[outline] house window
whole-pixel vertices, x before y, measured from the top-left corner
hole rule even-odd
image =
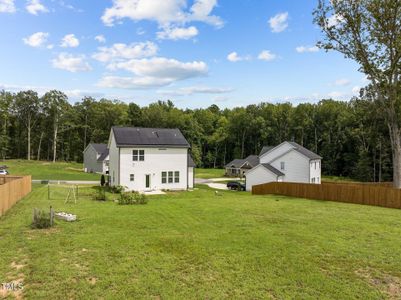
[[[162,184],[166,184],[167,182],[167,172],[162,172]]]
[[[313,183],[315,183],[315,177],[313,177],[311,181]]]
[[[319,160],[319,170],[321,167],[321,162]]]
[[[314,167],[316,171],[317,164],[318,163],[314,162]]]
[[[179,178],[179,171],[175,171],[174,174],[174,181],[175,183],[179,183],[180,179]]]
[[[134,180],[134,174],[130,174],[130,181],[133,182]]]
[[[173,183],[173,173],[174,172],[170,171],[168,173],[168,183]]]
[[[315,182],[320,183],[320,179],[321,178],[317,177],[317,181]]]
[[[280,165],[281,170],[285,170],[285,162],[281,162]]]
[[[134,150],[133,149],[132,154],[133,161],[144,161],[144,150]]]

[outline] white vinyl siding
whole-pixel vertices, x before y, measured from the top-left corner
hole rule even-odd
[[[189,167],[188,170],[188,188],[192,189],[194,186],[194,169],[193,167]]]
[[[119,150],[116,146],[114,135],[111,130],[111,132],[109,144],[109,173],[112,174],[112,180],[111,184],[114,185],[118,185],[119,183],[120,176],[119,171]],[[131,172],[127,172],[127,174],[131,174]]]
[[[187,175],[188,170],[187,165],[187,159],[188,149],[184,148],[163,148],[161,149],[152,147],[139,149],[136,146],[131,148],[120,148],[120,169],[121,179],[118,184],[127,187],[127,190],[133,191],[156,190],[185,190],[188,188]],[[138,159],[140,159],[141,153],[138,151],[143,149],[144,161],[133,161],[133,154],[138,153]],[[146,175],[150,175],[150,187],[146,189]],[[174,177],[174,172],[179,172],[179,182],[176,184]],[[130,181],[129,174],[135,174],[135,182]],[[112,150],[110,153],[110,168],[112,168]],[[172,172],[170,177],[168,172]],[[138,150],[137,152],[133,152],[133,150]]]
[[[245,176],[246,178],[246,189],[247,191],[251,191],[253,185],[264,184],[264,183],[275,182],[280,180],[280,177],[270,171],[263,166],[262,165],[258,165],[258,166],[254,168],[247,172]]]
[[[293,151],[288,152],[275,160],[271,161],[271,165],[280,171],[282,163],[283,161],[285,165],[285,170],[281,170],[285,175],[285,182],[289,182],[308,183],[310,182],[310,166],[309,159],[295,150],[291,150]]]
[[[293,149],[293,146],[290,144],[285,142],[281,144],[272,150],[270,152],[266,153],[260,157],[260,163],[269,163],[273,160],[287,152],[292,149]],[[276,168],[279,169],[280,171],[280,168]]]
[[[103,173],[106,171],[106,167],[105,167],[103,162],[98,162],[97,159],[101,156],[96,151],[92,145],[88,145],[84,152],[84,168],[85,172],[92,173]]]
[[[310,162],[310,183],[320,184],[321,182],[321,160],[314,160]],[[312,179],[315,178],[314,180]]]

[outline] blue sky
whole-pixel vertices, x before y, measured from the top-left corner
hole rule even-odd
[[[224,107],[243,106],[264,101],[297,103],[331,97],[342,100],[349,100],[366,83],[356,64],[336,53],[327,53],[314,47],[321,36],[320,30],[312,23],[312,13],[316,1],[272,0],[131,0],[0,0],[0,88],[13,91],[30,88],[42,93],[50,89],[59,89],[65,92],[73,103],[86,95],[109,98],[146,105],[157,100],[171,99],[178,107],[204,107],[214,104]]]

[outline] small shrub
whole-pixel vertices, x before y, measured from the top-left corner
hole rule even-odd
[[[93,200],[102,201],[106,201],[106,192],[105,188],[101,187],[99,187],[93,197],[95,199]]]
[[[118,204],[123,205],[140,205],[147,204],[148,200],[147,201],[146,196],[137,192],[123,192],[120,194],[120,198],[118,200]]]
[[[46,213],[45,211],[36,209],[34,210],[33,221],[31,225],[31,228],[35,229],[39,229],[50,228],[52,225],[50,213]]]
[[[104,186],[106,182],[105,177],[103,174],[101,176],[100,183],[102,187]]]
[[[116,186],[114,186],[110,187],[111,192],[113,193],[122,194],[120,193],[124,192],[125,188],[124,186],[118,185]]]

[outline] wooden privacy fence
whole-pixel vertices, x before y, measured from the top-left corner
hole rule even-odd
[[[271,194],[289,196],[309,199],[335,201],[340,202],[379,206],[391,208],[396,208],[401,209],[401,190],[395,189],[383,184],[369,184],[347,183],[346,184],[338,183],[307,184],[299,183],[273,182],[264,184],[253,186],[252,190],[252,194],[259,195]]]
[[[5,212],[9,209],[18,201],[31,192],[32,187],[31,186],[31,176],[0,176],[0,216],[4,215]]]

